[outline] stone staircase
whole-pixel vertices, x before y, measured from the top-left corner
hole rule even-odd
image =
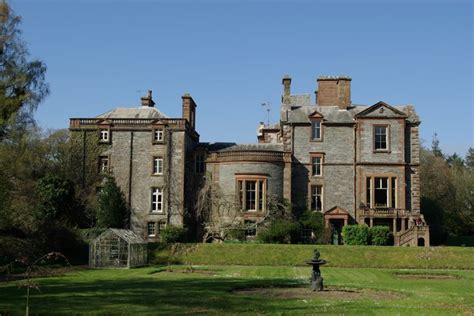
[[[425,224],[418,226],[414,225],[407,230],[402,232],[398,232],[394,237],[395,245],[398,246],[419,246],[419,239],[423,239],[424,246],[429,247],[429,226]]]

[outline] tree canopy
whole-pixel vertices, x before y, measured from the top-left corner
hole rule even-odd
[[[21,32],[18,27],[21,21],[21,17],[16,15],[7,3],[3,0],[0,4],[0,139],[4,136],[10,126],[20,123],[21,124],[33,122],[32,114],[38,105],[49,93],[49,88],[45,80],[46,65],[41,61],[37,60],[29,60],[29,53],[24,42],[20,38]]]

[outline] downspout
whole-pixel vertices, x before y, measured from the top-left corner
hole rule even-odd
[[[353,141],[354,147],[353,168],[353,182],[354,188],[353,193],[354,197],[354,219],[357,220],[357,178],[356,180],[357,170],[356,171],[357,165],[356,166],[357,157],[357,126],[358,128],[357,122],[354,126],[353,131]]]
[[[85,173],[86,165],[85,167],[86,159],[86,130],[83,130],[83,140],[82,157],[82,188],[85,188]]]
[[[132,186],[133,166],[133,149],[134,133],[132,130],[130,133],[130,153],[129,158],[129,176],[128,199],[128,206],[131,211],[132,191]]]

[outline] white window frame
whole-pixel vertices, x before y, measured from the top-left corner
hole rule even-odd
[[[148,237],[156,237],[156,226],[157,226],[155,222],[147,222],[147,233]]]
[[[163,189],[158,187],[154,187],[151,191],[151,212],[154,213],[163,213]]]
[[[110,160],[108,156],[99,156],[99,173],[106,173],[109,171],[110,165]]]
[[[312,120],[311,123],[311,140],[320,141],[322,138],[322,127],[321,120]]]
[[[396,176],[388,175],[370,175],[366,177],[366,192],[366,205],[370,208],[398,208],[398,179]],[[375,204],[375,193],[376,189],[385,189],[387,193],[387,202],[386,206],[380,205],[379,206]],[[381,182],[377,183],[376,179],[386,179],[387,183],[387,188],[381,187]]]
[[[110,130],[106,129],[100,129],[99,132],[99,141],[105,143],[110,141]]]
[[[321,185],[311,185],[310,188],[311,197],[310,204],[311,202],[310,207],[312,211],[317,211],[322,212],[324,208],[323,203],[323,186]],[[321,205],[320,209],[317,209],[317,203],[316,197],[318,197],[319,196],[321,204]],[[318,195],[317,189],[320,188],[320,191]],[[313,201],[314,203],[314,208],[313,205]]]
[[[321,156],[312,156],[311,159],[311,175],[314,176],[318,177],[322,176],[323,172],[322,168],[323,164],[323,157]],[[318,171],[318,165],[319,167],[319,174]]]
[[[160,127],[161,128],[158,128],[154,129],[154,133],[153,138],[154,142],[163,142],[164,140],[164,129]]]
[[[267,179],[263,177],[251,177],[251,176],[247,178],[245,177],[239,177],[236,182],[237,188],[237,198],[239,202],[241,210],[247,212],[266,212],[266,207]],[[250,192],[247,188],[247,184],[250,182],[255,182],[254,192],[255,199],[253,203],[255,207],[247,207],[247,193]]]
[[[164,161],[162,157],[154,157],[153,160],[153,174],[156,175],[163,175],[164,163]]]

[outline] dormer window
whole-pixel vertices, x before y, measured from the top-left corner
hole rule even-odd
[[[374,150],[377,151],[386,151],[389,149],[388,138],[388,126],[386,125],[375,125],[374,128]]]
[[[99,141],[103,143],[108,143],[110,140],[110,131],[107,129],[101,129],[99,132]]]
[[[314,120],[312,121],[311,122],[311,139],[313,140],[317,140],[317,141],[321,140],[321,121],[319,120]]]

